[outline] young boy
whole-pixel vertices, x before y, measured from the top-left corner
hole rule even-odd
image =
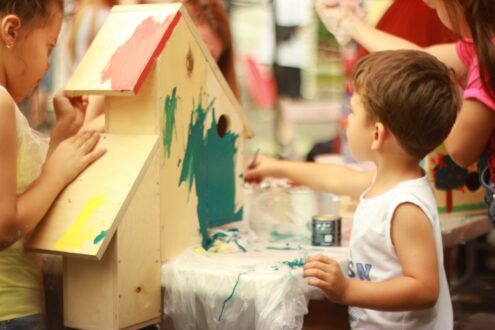
[[[360,201],[354,216],[350,242],[350,260],[347,278],[341,271],[337,262],[323,255],[309,256],[304,269],[304,276],[309,278],[309,284],[322,289],[331,301],[348,305],[352,329],[453,329],[453,316],[448,286],[443,266],[441,232],[435,199],[424,172],[419,164],[420,160],[442,142],[447,136],[455,120],[459,104],[459,97],[448,68],[432,56],[419,51],[389,51],[374,53],[362,59],[356,67],[353,77],[354,93],[351,99],[351,109],[347,130],[348,141],[352,156],[358,161],[373,161],[377,168],[373,173],[355,170],[341,165],[335,165],[279,161],[259,156],[254,168],[246,170],[246,180],[258,180],[264,177],[286,177],[310,186],[318,190],[359,197]]]

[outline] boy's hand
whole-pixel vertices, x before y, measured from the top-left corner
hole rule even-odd
[[[347,44],[351,39],[350,31],[353,27],[353,19],[356,17],[364,17],[364,12],[359,5],[359,0],[316,0],[315,4],[315,8],[321,20],[330,33],[332,33],[338,42],[342,45]]]
[[[280,177],[279,168],[281,161],[275,159],[270,157],[264,156],[259,155],[256,159],[249,159],[248,163],[247,163],[244,175],[245,181],[250,182],[258,182],[262,181],[266,177]]]
[[[320,288],[327,296],[332,301],[338,303],[345,303],[346,291],[350,280],[342,273],[339,263],[333,259],[322,255],[314,255],[307,258],[304,268],[303,277],[309,277],[308,285]]]
[[[49,154],[64,140],[72,136],[78,132],[84,121],[85,114],[88,104],[88,100],[87,96],[69,97],[63,94],[63,92],[59,92],[53,99],[56,118],[56,122],[51,134],[50,149]]]
[[[71,182],[73,180],[88,166],[103,155],[107,151],[102,148],[94,149],[100,138],[99,134],[93,131],[84,131],[76,134],[61,142],[54,150],[45,163],[43,171],[54,178],[58,182],[64,186]]]

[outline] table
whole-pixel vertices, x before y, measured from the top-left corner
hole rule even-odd
[[[263,326],[255,329],[318,329],[321,324],[335,324],[338,329],[345,328],[345,310],[326,301],[319,291],[306,285],[301,275],[302,271],[297,265],[303,257],[315,253],[322,253],[341,261],[341,267],[346,267],[347,246],[352,222],[349,213],[343,220],[343,247],[320,248],[286,242],[279,240],[273,243],[252,244],[251,252],[226,255],[194,255],[195,264],[189,262],[193,248],[186,251],[189,257],[170,261],[162,266],[162,281],[165,288],[173,271],[175,276],[186,276],[186,286],[180,289],[184,294],[181,299],[184,304],[181,308],[186,312],[174,311],[186,318],[192,319],[191,307],[199,316],[197,321],[211,320],[198,325],[197,329],[205,329],[206,324],[212,329],[227,329],[244,330],[243,325],[253,321]],[[444,248],[447,250],[458,245],[467,243],[489,231],[491,227],[485,214],[476,214],[468,216],[448,215],[441,215]],[[61,258],[56,256],[44,256],[45,287],[50,328],[57,328],[63,325],[61,271]],[[472,254],[467,253],[467,271],[454,279],[453,287],[460,285],[470,277],[472,267],[468,265],[474,265]],[[281,314],[281,310],[292,311],[292,318],[274,319]],[[198,273],[205,277],[203,281],[195,283]],[[329,320],[333,317],[338,317],[340,324]],[[219,321],[222,306],[224,311]],[[293,262],[291,268],[288,262]],[[237,280],[239,282],[234,291]],[[213,288],[213,284],[220,285]],[[165,303],[168,296],[164,296]],[[188,305],[192,300],[194,304]],[[278,270],[274,269],[278,265]]]
[[[347,215],[343,220],[343,246],[326,248],[306,246],[281,240],[275,243],[263,242],[254,243],[246,253],[224,254],[198,254],[191,248],[181,255],[162,266],[162,284],[165,288],[164,301],[164,312],[173,318],[177,329],[234,329],[239,330],[258,329],[282,330],[291,329],[316,329],[318,322],[327,323],[328,308],[336,313],[338,307],[320,300],[324,297],[318,290],[308,286],[302,276],[302,265],[305,257],[310,254],[321,253],[329,256],[339,261],[343,270],[347,268],[348,243],[352,221],[351,216]],[[444,248],[448,249],[456,245],[465,243],[489,231],[491,227],[485,214],[463,215],[441,215],[442,234],[444,241]],[[311,326],[303,326],[304,315],[308,312],[308,304],[311,299],[313,311],[306,319]],[[345,327],[345,321],[341,321],[338,329]],[[463,274],[467,280],[470,273]]]
[[[310,299],[324,299],[321,291],[307,285],[307,280],[302,278],[302,267],[308,254],[321,253],[340,261],[342,269],[347,269],[347,247],[322,248],[286,245],[281,247],[261,244],[255,244],[245,252],[232,254],[198,253],[191,248],[162,266],[162,283],[164,287],[164,313],[172,318],[176,329],[192,329],[281,330],[302,329],[304,316],[308,311],[308,303]]]

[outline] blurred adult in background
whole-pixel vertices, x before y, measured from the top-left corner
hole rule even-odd
[[[174,2],[183,2],[197,29],[200,35],[219,67],[235,96],[240,100],[240,92],[235,69],[235,60],[232,35],[230,25],[229,17],[223,0],[186,0]]]
[[[448,29],[444,26],[433,9],[429,7],[421,0],[395,0],[386,10],[376,25],[376,29],[383,31],[410,41],[422,47],[423,47],[455,41],[455,35]],[[339,150],[342,146],[341,141],[337,139],[329,141],[319,142],[315,144],[306,156],[306,161],[314,161],[317,155],[335,152]],[[350,77],[355,64],[363,57],[369,53],[364,47],[358,45],[358,50],[354,57],[348,61],[343,61],[345,76]]]
[[[449,29],[444,26],[433,9],[427,6],[423,0],[395,0],[386,11],[380,19],[376,26],[377,29],[408,40],[422,47],[454,41],[456,37]],[[358,54],[356,58],[356,62],[369,53],[364,47],[359,45]]]

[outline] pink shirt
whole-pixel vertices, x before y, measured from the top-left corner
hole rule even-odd
[[[462,62],[468,69],[467,82],[464,91],[464,99],[474,99],[480,102],[493,111],[495,111],[495,100],[489,96],[489,94],[484,89],[480,75],[478,61],[476,54],[476,50],[471,39],[464,39],[456,43],[456,50],[459,57]]]

